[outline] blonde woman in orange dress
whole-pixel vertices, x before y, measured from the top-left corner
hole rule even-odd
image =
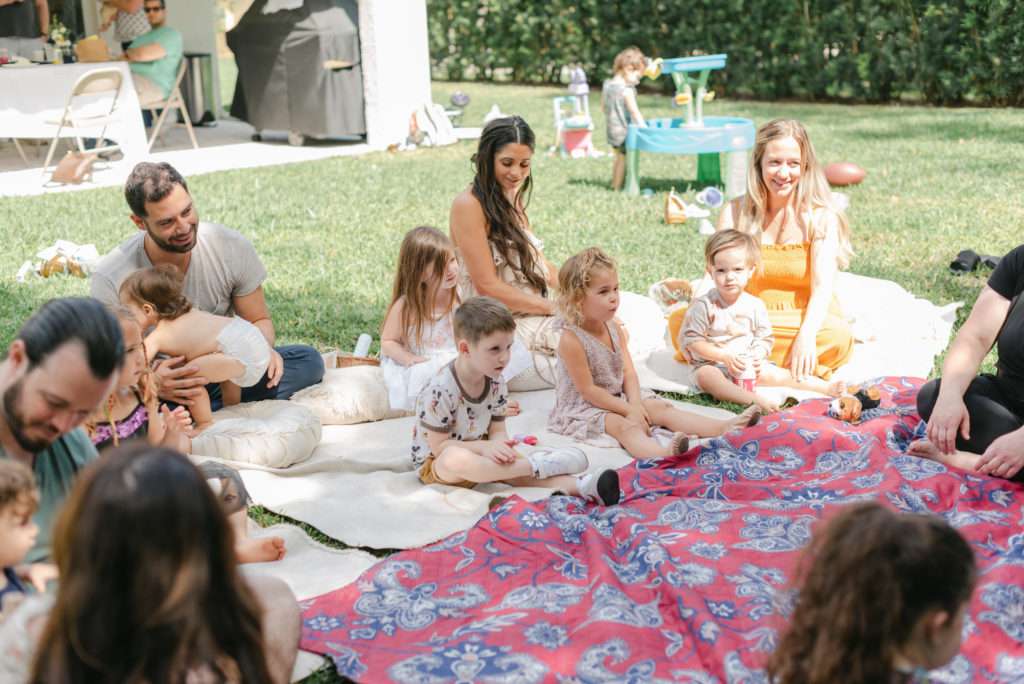
[[[735,229],[752,234],[761,243],[762,267],[749,281],[746,291],[764,300],[774,332],[775,346],[768,360],[789,369],[795,380],[804,382],[810,375],[829,379],[834,371],[850,360],[854,339],[833,291],[839,267],[846,267],[852,254],[847,216],[835,204],[811,143],[803,126],[795,120],[776,119],[762,126],[757,133],[747,177],[747,193],[724,207],[717,230]]]

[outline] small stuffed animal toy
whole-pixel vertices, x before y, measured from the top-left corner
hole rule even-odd
[[[860,422],[862,411],[877,408],[880,404],[880,392],[877,386],[872,385],[864,388],[859,388],[854,385],[848,385],[846,390],[848,394],[832,401],[830,405],[830,410],[833,416],[845,422],[856,424]]]

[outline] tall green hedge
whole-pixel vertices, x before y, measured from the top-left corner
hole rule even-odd
[[[624,2],[598,0],[427,0],[432,61],[437,74],[450,78],[509,78],[518,82],[558,82],[564,65],[580,63],[594,83],[608,77],[615,54],[632,43],[651,56],[674,57],[723,52],[729,55],[728,67],[712,77],[712,85],[723,94],[735,93],[770,98],[791,97],[815,99],[846,97],[885,103],[906,94],[944,105],[972,102],[1002,106],[1024,106],[1024,2],[1013,0],[725,0],[714,2],[639,0]]]

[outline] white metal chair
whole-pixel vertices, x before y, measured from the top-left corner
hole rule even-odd
[[[194,133],[189,114],[186,108],[180,88],[181,82],[187,68],[187,60],[182,58],[173,87],[169,96],[161,101],[146,103],[143,107],[151,111],[156,118],[156,110],[163,109],[156,120],[149,141],[150,150],[158,134],[162,143],[166,146],[161,130],[170,109],[177,108],[180,112],[194,149],[199,149]]]
[[[17,138],[9,138],[13,144],[16,150],[23,162],[26,167],[30,166],[26,156]],[[0,148],[2,148],[2,139],[0,139]]]
[[[99,153],[117,151],[120,147],[117,143],[85,150],[81,133],[86,132],[88,138],[97,138],[100,144],[104,141],[107,129],[110,124],[120,123],[121,119],[116,111],[118,98],[123,78],[120,68],[100,68],[88,72],[79,77],[72,89],[61,118],[55,121],[49,120],[45,123],[57,126],[57,131],[50,145],[43,169],[43,176],[47,174],[62,133],[66,129],[73,131],[78,150],[82,152]],[[96,128],[100,128],[100,132],[95,134]]]

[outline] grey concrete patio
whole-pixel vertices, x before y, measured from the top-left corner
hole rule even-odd
[[[195,127],[195,133],[200,149],[193,149],[186,130],[183,126],[165,127],[165,146],[158,138],[147,159],[172,163],[185,177],[221,170],[255,167],[365,153],[373,148],[363,142],[309,140],[302,147],[289,145],[286,132],[264,132],[260,142],[252,141],[254,129],[250,124],[232,119],[223,119],[214,126]],[[95,166],[93,181],[75,185],[60,185],[46,182],[50,174],[43,175],[42,168],[50,141],[44,140],[36,147],[33,142],[22,141],[22,146],[29,163],[27,169],[10,139],[0,142],[0,196],[30,195],[71,191],[108,186],[122,186],[131,169],[129,162],[121,161],[119,154],[111,161],[99,160]],[[63,142],[54,159],[59,159],[68,148]]]

